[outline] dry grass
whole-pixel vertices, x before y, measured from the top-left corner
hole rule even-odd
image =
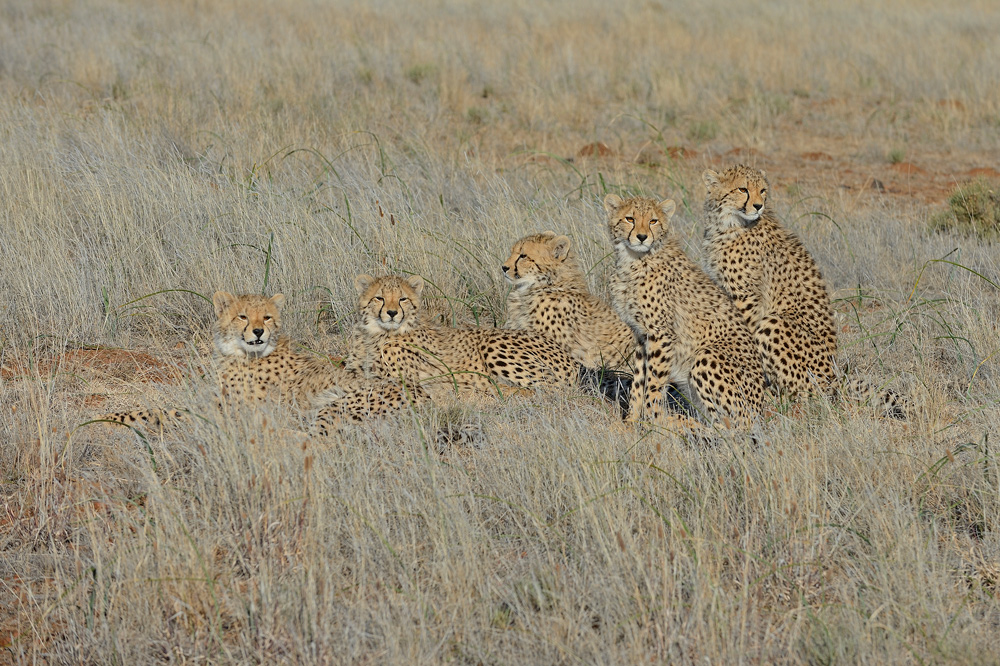
[[[946,10],[931,2],[760,3],[691,2],[674,9],[653,2],[493,3],[133,3],[81,2],[0,3],[0,310],[7,325],[0,328],[0,663],[296,662],[438,663],[737,663],[981,663],[995,660],[1000,567],[1000,475],[996,451],[1000,301],[996,247],[976,237],[926,230],[953,186],[1000,163],[1000,10],[985,0]],[[571,234],[598,292],[610,268],[598,200],[607,190],[667,194],[680,202],[677,226],[692,254],[699,257],[700,170],[746,159],[769,171],[775,207],[813,250],[835,292],[844,358],[854,371],[912,393],[921,413],[905,426],[837,405],[813,404],[771,419],[758,448],[736,438],[702,450],[666,433],[638,434],[588,399],[565,394],[448,414],[420,413],[333,441],[308,441],[297,415],[273,410],[217,416],[199,379],[213,290],[285,292],[290,333],[317,349],[339,355],[352,322],[353,278],[358,272],[411,271],[426,277],[440,313],[489,326],[504,322],[501,262],[518,236],[548,228]],[[207,420],[145,438],[85,421],[110,408],[160,401],[190,408]],[[438,448],[430,438],[439,420],[480,419],[488,439],[481,448]]]

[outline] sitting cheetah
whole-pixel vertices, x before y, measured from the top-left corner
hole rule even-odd
[[[537,333],[494,329],[458,329],[427,326],[421,320],[421,298],[424,282],[419,276],[408,277],[388,276],[377,279],[369,275],[358,275],[355,283],[359,294],[359,309],[363,318],[355,345],[357,351],[348,359],[348,367],[371,376],[387,377],[420,385],[437,401],[457,392],[461,396],[499,394],[504,386],[527,388],[542,385],[570,386],[578,378],[580,367],[560,345]]]
[[[588,368],[608,368],[627,371],[634,355],[635,341],[632,331],[606,303],[589,292],[584,274],[571,254],[569,238],[548,231],[520,239],[513,246],[511,255],[502,267],[505,277],[514,287],[507,299],[509,329],[537,331],[562,344],[580,364]]]
[[[735,165],[720,174],[710,169],[702,174],[708,193],[704,207],[706,217],[705,248],[710,273],[722,289],[731,297],[753,335],[763,363],[766,380],[780,391],[790,394],[816,392],[833,394],[835,379],[834,361],[837,345],[830,300],[824,280],[814,259],[796,236],[784,228],[770,211],[763,209],[769,192],[765,172],[743,165]],[[895,392],[882,392],[877,400],[894,416],[903,416],[903,400]],[[844,392],[853,395],[874,397],[875,389],[863,380],[854,380]]]
[[[235,403],[260,402],[266,399],[289,400],[304,409],[319,410],[312,428],[316,434],[324,435],[345,421],[356,423],[426,401],[427,395],[417,386],[404,386],[388,381],[374,382],[357,376],[321,358],[292,351],[290,340],[278,334],[281,324],[280,309],[284,301],[282,293],[269,298],[258,295],[236,296],[222,291],[214,293],[213,302],[217,316],[214,339],[219,369],[219,382],[222,395]],[[154,411],[121,412],[105,415],[101,419],[130,424],[139,422],[156,425],[160,424],[163,416],[182,417],[182,412],[171,410],[166,412]]]
[[[610,232],[617,256],[617,266],[610,283],[615,310],[634,332],[638,343],[635,362],[636,372],[630,404],[629,420],[658,420],[661,415],[660,394],[667,381],[685,382],[712,419],[734,418],[741,427],[749,427],[760,414],[763,394],[763,375],[760,360],[749,332],[730,300],[685,254],[668,224],[676,207],[672,200],[661,201],[640,197],[625,199],[610,193],[604,200]]]
[[[588,371],[583,377],[586,382],[598,381],[601,394],[617,404],[623,412],[627,411],[631,386],[636,343],[634,334],[609,305],[588,291],[583,273],[570,254],[570,238],[549,232],[526,237],[515,243],[510,257],[502,267],[506,278],[514,287],[508,298],[508,328],[536,331],[562,344]],[[664,406],[672,413],[690,414],[691,406],[686,396],[671,383],[664,397]]]

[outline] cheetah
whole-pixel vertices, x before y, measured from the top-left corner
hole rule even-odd
[[[704,206],[705,218],[704,246],[710,275],[732,299],[752,334],[764,367],[765,380],[780,392],[792,395],[819,392],[833,396],[836,379],[834,360],[838,349],[830,299],[824,279],[814,259],[798,238],[782,226],[774,214],[765,208],[768,195],[768,183],[765,172],[743,165],[735,165],[720,173],[709,169],[704,172],[703,179],[708,191]],[[905,402],[894,391],[882,391],[878,399],[892,416],[902,416]],[[853,380],[845,390],[849,395],[875,397],[876,390],[863,380]]]
[[[668,223],[676,208],[672,200],[659,201],[643,197],[624,199],[611,193],[603,200],[611,238],[616,251],[616,270],[609,281],[615,310],[632,329],[637,341],[635,372],[628,419],[658,421],[661,416],[661,392],[666,381],[685,383],[711,420],[724,422],[731,417],[740,428],[750,428],[761,414],[763,395],[763,370],[750,333],[733,304],[704,271],[687,257]]]
[[[534,332],[491,329],[457,329],[425,325],[421,319],[421,296],[425,282],[420,276],[403,277],[390,275],[378,279],[363,273],[354,281],[359,297],[358,305],[362,318],[354,343],[355,353],[348,358],[348,368],[369,376],[393,378],[411,384],[418,384],[438,403],[457,393],[462,398],[502,394],[510,387],[510,393],[522,393],[521,389],[543,385],[568,386],[579,376],[580,367],[559,344]]]
[[[607,303],[590,293],[587,287],[584,274],[571,254],[569,237],[550,231],[521,238],[514,245],[510,256],[502,266],[505,279],[514,286],[507,299],[507,328],[537,331],[562,344],[580,364],[590,369],[606,368],[629,371],[629,364],[634,357],[635,341],[631,328],[623,322]]]
[[[372,381],[358,376],[319,357],[293,351],[289,338],[280,335],[281,321],[280,310],[285,300],[283,294],[267,297],[253,294],[237,296],[221,291],[214,293],[213,303],[217,317],[214,336],[221,394],[234,404],[257,403],[269,399],[291,402],[300,408],[317,412],[311,429],[316,434],[325,436],[345,423],[356,423],[426,402],[428,395],[419,387],[402,385],[389,381]],[[131,411],[103,415],[102,420],[131,424],[161,425],[165,417],[172,419],[183,418],[183,412],[176,410]]]

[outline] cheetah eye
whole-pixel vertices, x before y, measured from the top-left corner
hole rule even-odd
[[[238,314],[238,319],[243,320],[241,321],[245,321],[249,318],[244,314],[240,314],[239,316]]]
[[[628,216],[627,217],[626,215],[625,220],[630,223],[634,223],[634,217]]]
[[[654,225],[659,223],[659,220],[657,219],[653,219],[651,220],[650,221],[650,225]]]
[[[401,304],[408,301],[409,299],[406,297],[400,297],[399,299],[399,303]]]
[[[272,319],[272,317],[270,316],[265,316],[264,319],[264,321],[271,321]]]
[[[767,191],[766,188],[764,190],[763,188],[760,192],[761,195],[765,195]]]
[[[742,193],[746,194],[748,193],[748,189],[744,187],[741,187],[737,189]]]
[[[520,254],[519,257],[519,259],[523,259],[527,257],[527,255],[525,254]]]
[[[384,302],[384,298],[380,296],[377,296],[373,299],[379,302]]]

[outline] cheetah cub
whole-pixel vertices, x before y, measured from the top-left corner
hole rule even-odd
[[[507,300],[508,329],[537,331],[562,344],[580,364],[588,368],[604,368],[627,371],[634,355],[635,343],[632,331],[605,302],[589,292],[583,272],[571,254],[569,238],[548,231],[520,239],[514,245],[510,256],[502,267],[505,279],[514,286]]]
[[[321,358],[294,351],[288,338],[279,335],[281,324],[280,310],[284,300],[283,294],[267,297],[253,294],[237,296],[222,291],[214,293],[213,302],[217,317],[214,334],[221,395],[235,404],[260,402],[266,399],[290,401],[303,409],[317,410],[312,429],[317,434],[324,435],[346,422],[357,423],[427,401],[427,395],[417,387],[402,386],[388,381],[375,382],[360,377]],[[164,417],[183,418],[183,413],[176,410],[120,412],[106,415],[101,419],[130,424],[140,423],[158,425]]]
[[[764,208],[768,194],[768,184],[764,171],[736,164],[720,174],[710,169],[702,174],[708,193],[704,204],[705,218],[704,244],[710,273],[722,289],[732,298],[753,336],[763,363],[766,380],[780,391],[790,394],[820,392],[832,395],[836,379],[834,365],[837,343],[829,295],[822,275],[814,259],[796,236],[782,226],[774,215]],[[880,402],[892,416],[903,416],[903,398],[890,390],[876,396],[876,389],[863,380],[853,380],[845,390],[848,394]]]
[[[658,420],[661,415],[661,393],[665,383],[671,381],[684,383],[712,420],[734,419],[740,427],[749,427],[758,418],[762,408],[763,374],[759,357],[749,331],[730,300],[683,251],[669,224],[676,207],[672,200],[657,201],[641,197],[625,199],[610,193],[604,201],[612,241],[616,250],[617,266],[610,283],[614,307],[623,320],[631,327],[638,342],[635,361],[636,370],[630,404],[629,420]]]
[[[454,329],[424,325],[421,319],[421,298],[424,282],[419,276],[408,277],[390,276],[377,278],[362,273],[355,282],[359,296],[358,307],[363,318],[348,366],[369,376],[386,377],[420,385],[438,402],[456,393],[461,397],[507,394],[506,387],[530,387],[542,385],[570,386],[578,378],[579,366],[559,344],[533,332],[490,329]]]

